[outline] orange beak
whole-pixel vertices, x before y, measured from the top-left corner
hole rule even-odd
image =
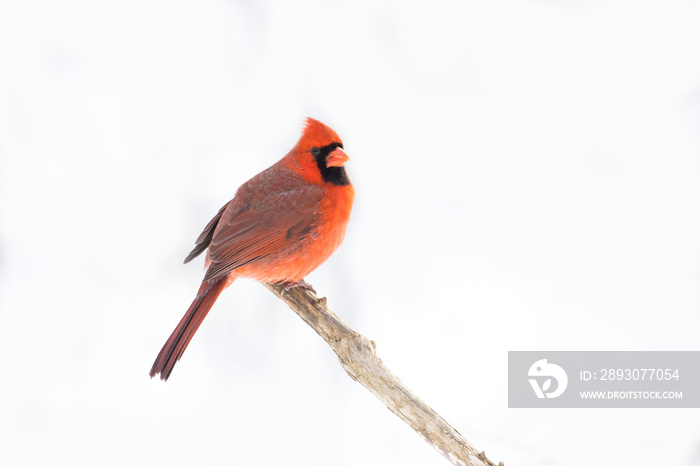
[[[340,167],[344,165],[349,159],[349,157],[342,148],[339,147],[330,152],[326,159],[326,167]]]

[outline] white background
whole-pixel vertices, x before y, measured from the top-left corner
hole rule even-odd
[[[153,359],[188,306],[202,278],[201,260],[181,265],[201,229],[240,184],[284,155],[295,144],[305,115],[317,117],[338,131],[352,160],[347,167],[358,194],[344,247],[307,279],[349,324],[375,341],[385,364],[491,459],[510,465],[700,464],[700,428],[696,409],[520,410],[507,408],[507,350],[698,350],[700,319],[700,3],[693,1],[482,1],[457,2],[49,1],[3,2],[0,8],[0,464],[141,465],[293,464],[298,465],[444,465],[442,457],[343,372],[325,342],[257,282],[240,281],[222,295],[167,383],[147,377]]]

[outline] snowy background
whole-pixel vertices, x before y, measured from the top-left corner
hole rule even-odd
[[[700,3],[695,1],[338,1],[320,2],[184,1],[3,1],[0,7],[0,463],[4,465],[223,465],[227,464],[356,465],[445,465],[442,457],[343,372],[326,343],[257,282],[239,281],[222,295],[167,383],[147,377],[156,354],[189,305],[202,277],[202,261],[181,265],[202,228],[240,184],[284,155],[296,142],[305,115],[320,119],[338,131],[352,160],[347,167],[358,194],[344,246],[308,279],[350,325],[377,342],[379,354],[390,369],[491,459],[510,465],[670,464],[700,466],[700,426],[696,409],[519,410],[507,408],[507,350],[699,350],[700,310]]]

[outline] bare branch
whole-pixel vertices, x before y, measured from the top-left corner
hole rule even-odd
[[[465,439],[451,426],[431,408],[416,396],[395,376],[387,369],[377,355],[374,342],[353,330],[326,306],[326,298],[318,298],[313,291],[298,285],[286,291],[283,284],[265,284],[265,286],[278,296],[328,343],[336,354],[342,366],[349,376],[360,383],[377,397],[386,406],[455,465],[464,466],[497,466]]]

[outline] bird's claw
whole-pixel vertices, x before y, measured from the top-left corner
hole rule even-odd
[[[303,289],[308,290],[316,294],[315,289],[309,284],[302,279],[292,282],[285,282],[284,287],[282,291],[283,296],[289,291],[293,288],[297,287],[301,287]]]

